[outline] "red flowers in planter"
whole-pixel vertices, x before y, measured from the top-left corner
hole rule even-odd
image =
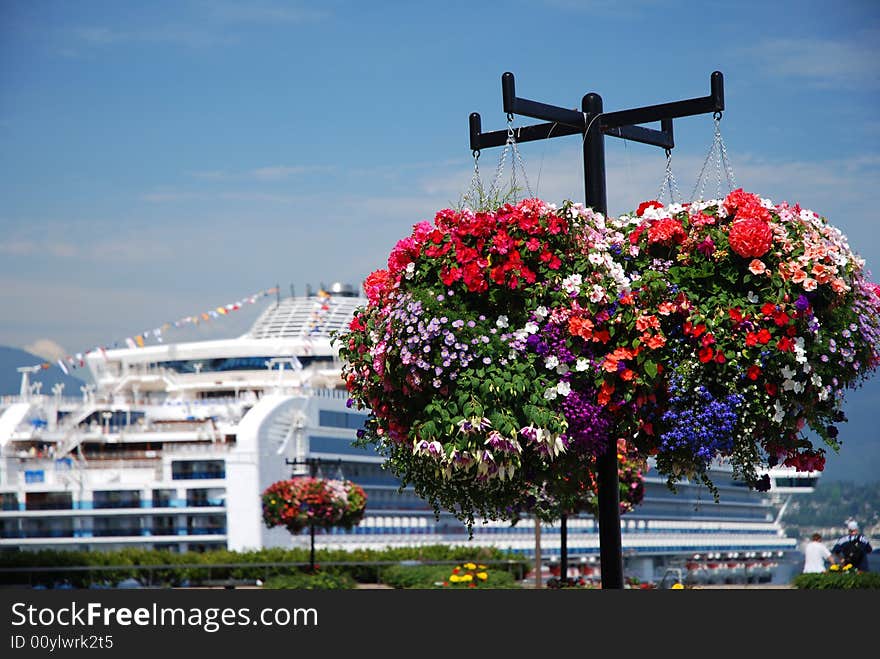
[[[310,526],[322,528],[339,527],[350,528],[360,522],[365,512],[366,500],[365,491],[358,485],[348,480],[334,480],[309,477],[298,477],[287,480],[279,481],[269,486],[262,495],[263,509],[263,520],[267,527],[284,526],[292,533],[297,533]]]

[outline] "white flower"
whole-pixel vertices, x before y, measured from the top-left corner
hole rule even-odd
[[[784,418],[785,412],[779,400],[777,400],[774,405],[775,413],[772,420],[776,423],[780,423]]]
[[[413,277],[415,269],[415,262],[411,262],[407,264],[406,268],[406,272],[405,276],[407,279],[411,279]]]
[[[558,395],[558,391],[556,387],[552,387],[547,389],[544,393],[544,398],[548,400],[552,400],[556,399]]]
[[[534,334],[538,332],[539,326],[535,323],[530,321],[524,326],[524,330],[529,334]]]
[[[645,210],[642,216],[642,220],[657,220],[667,218],[669,218],[669,211],[664,208],[651,207]]]
[[[580,372],[588,370],[589,365],[588,359],[583,358],[579,358],[575,365],[575,370]]]
[[[571,392],[571,387],[570,383],[562,381],[558,383],[556,389],[560,396],[567,397]]]
[[[602,265],[605,261],[605,260],[602,254],[596,252],[592,252],[588,257],[589,262],[596,266]]]
[[[560,363],[556,368],[556,373],[560,375],[564,375],[569,372],[569,369],[567,365],[563,363]]]
[[[781,372],[782,376],[786,379],[790,379],[795,375],[795,371],[791,369],[787,365],[782,368]]]
[[[559,365],[559,361],[556,356],[550,355],[545,361],[545,367],[551,370],[555,369]]]
[[[811,379],[812,383],[817,387],[821,387],[822,386],[822,382],[821,377],[817,374],[814,373]]]
[[[496,326],[500,328],[505,328],[509,327],[509,318],[505,315],[500,315],[496,321]]]
[[[757,304],[759,300],[758,296],[752,291],[750,290],[748,293],[747,298],[749,302],[753,304]]]
[[[562,280],[561,285],[568,293],[578,293],[582,283],[582,275],[575,273]]]
[[[591,302],[597,303],[603,300],[605,296],[605,289],[598,284],[596,284],[592,287],[589,298]]]
[[[546,318],[549,313],[548,309],[544,306],[540,306],[534,310],[534,314],[537,318],[542,319]]]

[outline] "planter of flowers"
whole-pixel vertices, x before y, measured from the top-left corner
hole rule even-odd
[[[296,477],[291,479],[279,481],[269,486],[262,495],[263,513],[263,520],[268,528],[283,526],[293,535],[311,527],[320,528],[339,527],[349,529],[360,522],[365,512],[366,498],[364,491],[359,485],[347,480],[338,480],[309,477]]]
[[[633,213],[611,219],[570,201],[558,206],[533,198],[484,212],[444,209],[431,223],[422,222],[391,251],[387,268],[372,273],[364,284],[369,304],[357,311],[348,331],[337,336],[352,404],[372,412],[359,442],[376,445],[396,474],[438,509],[450,510],[471,525],[476,517],[513,519],[537,491],[569,510],[593,489],[596,458],[616,444],[622,469],[630,461],[636,490],[643,461],[652,455],[671,487],[681,478],[698,479],[713,487],[706,473],[713,458],[727,459],[738,476],[758,489],[767,485],[759,470],[780,463],[806,470],[822,470],[825,446],[836,450],[843,392],[866,379],[878,364],[880,297],[843,235],[815,213],[736,190],[723,200],[666,206],[650,201]]]

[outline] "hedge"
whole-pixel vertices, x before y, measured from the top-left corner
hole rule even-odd
[[[801,574],[793,579],[792,584],[795,588],[802,589],[880,589],[880,573],[868,572],[829,572],[820,573],[809,573]]]
[[[129,548],[117,551],[72,551],[52,550],[0,552],[0,584],[54,585],[63,582],[75,587],[116,584],[125,579],[137,579],[141,584],[168,587],[220,581],[267,581],[272,577],[293,575],[309,565],[309,549],[290,549],[276,548],[239,552],[224,550],[204,552],[175,553],[170,551]],[[316,566],[334,567],[334,571],[345,572],[358,582],[368,583],[376,581],[383,566],[404,561],[437,562],[441,561],[454,562],[477,560],[484,562],[503,562],[516,573],[523,574],[529,565],[528,559],[494,548],[473,548],[461,546],[433,545],[420,547],[346,551],[315,549]],[[49,572],[38,568],[53,568]]]

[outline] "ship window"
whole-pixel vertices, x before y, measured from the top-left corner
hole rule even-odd
[[[95,491],[93,494],[93,507],[97,509],[118,508],[136,508],[140,507],[140,491],[124,490],[122,491]]]
[[[350,438],[327,437],[309,436],[309,449],[311,453],[337,454],[346,455],[358,455],[363,456],[376,457],[376,453],[374,449],[368,448],[363,448],[354,446]]]
[[[363,414],[325,410],[319,410],[319,425],[329,427],[344,428],[357,430],[364,427],[364,423],[367,418],[367,414]]]
[[[153,490],[152,495],[152,503],[153,507],[161,508],[166,507],[171,507],[176,493],[175,490],[169,489],[159,489],[157,490]]]
[[[0,493],[0,510],[18,510],[18,501],[16,493]]]
[[[33,510],[58,509],[73,509],[72,494],[68,492],[29,492],[25,495],[26,510]]]
[[[172,370],[178,373],[199,373],[250,370],[266,370],[268,361],[274,357],[268,356],[238,357],[191,360],[173,360],[158,362],[157,366]],[[303,356],[298,358],[303,367],[319,363],[330,364],[334,361],[332,356]]]
[[[801,478],[787,477],[775,477],[775,483],[777,487],[794,488],[811,488],[816,486],[818,478],[812,477],[805,477]]]
[[[204,460],[200,461],[172,461],[172,480],[178,480],[201,479],[221,479],[225,478],[225,462],[222,460]]]

